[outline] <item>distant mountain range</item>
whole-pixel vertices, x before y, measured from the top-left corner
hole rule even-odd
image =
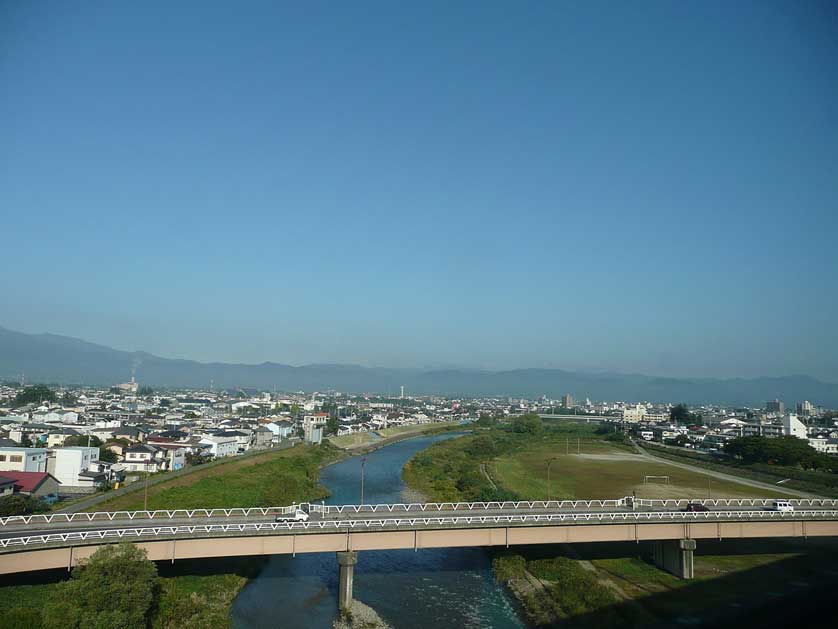
[[[189,360],[163,358],[143,352],[126,352],[68,337],[49,334],[26,334],[0,328],[0,379],[17,380],[23,372],[27,381],[82,385],[111,385],[128,380],[134,369],[138,382],[155,387],[184,388],[207,388],[212,380],[216,389],[237,387],[284,391],[336,390],[345,392],[397,394],[401,385],[411,394],[536,397],[545,394],[554,399],[568,392],[578,399],[707,403],[756,406],[776,397],[790,404],[807,399],[818,405],[838,408],[838,384],[826,383],[807,376],[769,377],[750,379],[692,379],[613,374],[590,374],[554,369],[520,369],[501,371],[469,369],[414,369],[368,368],[352,365],[318,365],[292,366],[270,362],[258,364],[203,363]]]

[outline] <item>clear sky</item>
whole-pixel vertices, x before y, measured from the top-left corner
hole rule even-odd
[[[248,362],[336,362],[389,366],[555,367],[687,376],[747,376],[805,373],[838,382],[838,11],[834,2],[471,2],[144,2],[0,2],[0,325],[25,332],[53,332],[171,357]]]

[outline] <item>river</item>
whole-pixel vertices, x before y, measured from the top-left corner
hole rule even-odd
[[[388,624],[397,629],[437,627],[502,628],[525,627],[517,614],[515,604],[504,588],[494,582],[489,555],[481,548],[377,551],[361,551],[355,571],[354,597],[377,611]],[[300,554],[296,557],[272,556],[263,571],[240,592],[232,607],[233,626],[239,629],[256,629],[282,627],[329,627],[337,614],[337,567],[335,553]],[[401,468],[413,455],[434,443],[456,435],[445,434],[404,440],[367,454],[365,469],[365,503],[407,502],[409,492],[401,479]],[[327,467],[321,473],[321,482],[332,492],[327,504],[358,503],[360,495],[360,457],[356,456]]]

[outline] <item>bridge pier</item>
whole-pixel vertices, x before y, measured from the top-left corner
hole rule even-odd
[[[348,611],[351,607],[353,599],[353,589],[354,567],[357,562],[358,555],[357,551],[340,551],[336,552],[339,569],[338,606],[341,612]]]
[[[682,579],[692,579],[694,575],[694,552],[696,548],[696,541],[692,539],[682,539],[680,540],[666,540],[653,542],[652,553],[653,563],[658,567]]]

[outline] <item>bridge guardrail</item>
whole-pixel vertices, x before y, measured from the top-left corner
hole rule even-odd
[[[349,505],[326,505],[310,503],[310,511],[324,515],[338,514],[434,512],[449,511],[511,510],[588,509],[631,508],[631,497],[616,499],[598,500],[511,501],[497,502],[474,502],[412,503]],[[170,509],[146,511],[85,512],[70,513],[60,512],[0,517],[0,526],[18,525],[129,520],[158,520],[182,518],[247,518],[257,516],[265,517],[293,513],[297,505],[275,507]],[[722,507],[771,506],[775,500],[766,498],[712,499],[647,499],[635,498],[634,504],[641,507],[680,508],[690,503],[699,503],[707,506]],[[787,499],[794,507],[838,507],[838,499]]]
[[[738,520],[756,521],[773,520],[809,520],[821,518],[838,518],[838,511],[821,509],[816,510],[788,512],[768,511],[732,511],[698,512],[667,511],[663,512],[620,512],[501,515],[452,515],[432,517],[393,518],[357,520],[293,521],[166,526],[119,529],[106,529],[32,535],[0,539],[0,548],[39,545],[79,541],[185,535],[212,534],[227,535],[231,533],[290,532],[297,530],[341,531],[364,530],[406,527],[414,529],[418,527],[500,524],[600,523],[627,523],[682,522]]]

